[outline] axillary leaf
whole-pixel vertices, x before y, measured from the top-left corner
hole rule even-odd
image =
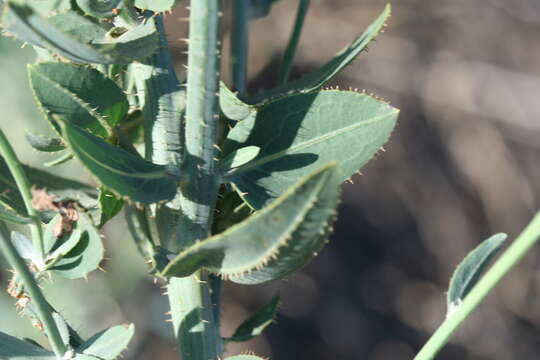
[[[323,246],[329,233],[331,224],[334,219],[339,197],[339,192],[341,180],[335,163],[330,163],[302,179],[270,205],[222,233],[199,242],[183,251],[170,262],[162,272],[162,276],[187,276],[201,268],[209,270],[235,282],[249,284],[261,283],[285,276],[307,264]]]

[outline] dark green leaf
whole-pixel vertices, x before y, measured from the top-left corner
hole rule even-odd
[[[30,218],[21,216],[14,211],[4,205],[0,202],[0,220],[14,224],[19,224],[23,225],[31,223],[31,219]]]
[[[111,133],[110,129],[125,118],[129,106],[125,94],[115,83],[100,72],[92,68],[62,63],[41,63],[34,65],[30,65],[28,69],[32,88],[37,101],[47,114],[60,116],[64,119],[99,136],[105,137]]]
[[[222,233],[197,243],[183,251],[172,260],[161,273],[165,276],[187,276],[202,267],[236,282],[246,284],[256,284],[283,277],[307,264],[323,246],[330,231],[330,226],[334,219],[339,196],[340,177],[334,164],[330,164],[303,178],[272,204]]]
[[[101,211],[101,220],[100,227],[101,227],[119,213],[122,209],[124,204],[124,199],[120,198],[110,191],[102,187],[100,190],[99,200]]]
[[[502,246],[507,237],[506,234],[500,233],[492,236],[483,242],[466,256],[458,266],[451,278],[447,295],[447,314],[450,315],[455,308],[458,307],[463,300],[479,280],[488,263]]]
[[[241,324],[232,336],[224,340],[238,342],[248,341],[260,335],[264,330],[268,326],[273,322],[276,315],[280,300],[279,296],[275,296],[271,301],[266,304],[253,315]]]
[[[113,146],[99,138],[69,123],[63,122],[63,134],[73,152],[87,169],[107,188],[134,201],[146,204],[172,199],[176,192],[176,183],[166,172],[165,166],[155,165],[121,149]]]
[[[339,53],[329,62],[319,69],[296,80],[289,82],[286,84],[258,94],[248,99],[249,104],[254,104],[267,102],[273,99],[300,92],[308,92],[317,90],[336,75],[356,58],[380,32],[391,13],[391,8],[388,4],[379,17],[367,28],[365,32]]]
[[[386,103],[367,95],[350,91],[338,91],[332,90],[315,93],[301,94],[287,97],[268,104],[260,109],[255,119],[250,118],[240,122],[230,132],[224,147],[224,154],[248,146],[257,146],[262,150],[257,158],[243,166],[230,171],[228,178],[240,191],[247,202],[257,209],[261,208],[280,195],[300,178],[331,161],[339,161],[343,181],[349,178],[367,163],[387,141],[395,125],[399,111]]]
[[[0,359],[5,360],[55,360],[57,359],[54,353],[50,351],[37,346],[0,332]]]

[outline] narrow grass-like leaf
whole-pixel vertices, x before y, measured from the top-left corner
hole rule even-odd
[[[31,146],[36,150],[43,152],[57,152],[65,149],[65,146],[60,138],[53,138],[45,136],[40,134],[36,134],[31,132],[26,132],[26,139]]]
[[[329,232],[329,228],[334,218],[339,196],[339,187],[341,179],[334,164],[329,164],[301,180],[270,205],[222,233],[197,243],[183,251],[170,262],[161,273],[165,276],[187,276],[199,269],[203,268],[239,283],[256,284],[283,277],[307,264],[323,246]]]
[[[56,166],[61,165],[73,159],[74,155],[70,152],[66,152],[57,158],[50,161],[45,162],[43,165],[45,167],[52,167]]]
[[[90,272],[97,269],[103,258],[104,250],[100,235],[86,214],[80,213],[79,220],[74,223],[72,231],[60,236],[55,236],[55,231],[59,226],[58,222],[63,221],[60,215],[51,220],[46,229],[44,236],[44,242],[46,253],[50,255],[50,261],[47,265],[48,269],[60,276],[70,279],[83,278]]]
[[[166,172],[165,166],[155,165],[121,149],[113,146],[101,139],[65,121],[62,125],[63,129],[63,135],[74,153],[86,168],[107,188],[134,201],[146,204],[172,199],[176,192],[176,183]]]
[[[93,336],[80,347],[76,351],[80,353],[97,357],[101,359],[110,360],[116,359],[126,348],[134,334],[135,329],[133,324],[128,325],[121,325],[115,326],[98,333]]]
[[[255,119],[250,118],[240,122],[231,130],[224,146],[225,154],[246,146],[257,146],[262,150],[256,159],[231,171],[228,178],[240,191],[245,199],[258,210],[280,195],[300,178],[331,161],[339,162],[343,181],[348,179],[371,159],[387,141],[395,125],[399,111],[386,103],[365,94],[348,91],[331,90],[314,93],[293,95],[268,104],[260,109]]]
[[[280,300],[279,296],[276,296],[240,325],[233,335],[229,338],[224,339],[227,341],[239,342],[248,341],[260,335],[264,330],[268,326],[273,322],[276,315]]]
[[[255,116],[257,111],[256,107],[247,104],[241,101],[224,83],[220,83],[220,108],[223,113],[228,119],[236,121],[240,121],[245,119],[251,116]]]
[[[228,154],[225,158],[221,160],[220,165],[222,171],[227,171],[241,166],[246,164],[256,158],[260,152],[260,148],[256,146],[246,146],[248,147],[243,147]]]
[[[384,26],[391,13],[391,8],[388,4],[379,16],[366,30],[363,34],[354,40],[351,44],[336,55],[333,59],[317,70],[298,79],[253,96],[248,99],[248,103],[253,104],[264,103],[276,98],[300,92],[310,92],[318,89],[335,76],[358,56],[378,34]]]
[[[451,278],[447,295],[447,316],[451,315],[452,311],[459,305],[479,280],[484,270],[489,262],[495,255],[502,246],[508,235],[502,233],[498,233],[484,241],[467,255],[458,266]]]
[[[32,89],[39,104],[48,114],[60,116],[66,121],[88,130],[97,135],[105,137],[111,133],[111,128],[119,123],[126,115],[129,106],[125,94],[114,82],[95,69],[91,68],[63,63],[41,63],[34,65],[30,65],[28,69]]]
[[[0,332],[0,359],[5,360],[55,360],[57,359],[54,353],[48,350],[18,339],[2,332]]]

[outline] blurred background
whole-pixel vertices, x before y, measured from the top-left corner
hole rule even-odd
[[[293,277],[262,286],[250,287],[226,284],[222,332],[227,336],[249,315],[278,291],[283,298],[278,320],[258,340],[229,346],[230,354],[249,349],[276,360],[388,360],[411,359],[445,317],[445,291],[456,264],[483,239],[496,232],[507,232],[512,241],[540,206],[540,2],[536,0],[436,0],[403,0],[393,2],[393,15],[386,30],[332,85],[364,89],[384,98],[402,110],[399,123],[387,148],[344,188],[344,198],[331,242],[311,265]],[[108,274],[96,273],[87,282],[54,280],[45,289],[53,304],[86,336],[102,328],[123,322],[135,322],[138,334],[126,355],[127,359],[175,359],[170,324],[165,322],[166,299],[147,276],[120,216],[104,230],[110,260],[103,265]],[[437,359],[540,359],[540,252],[536,249],[513,271],[458,332]],[[298,52],[294,77],[318,68],[360,33],[384,9],[384,0],[313,0]],[[19,49],[18,43],[4,38],[0,39],[0,124],[14,143],[22,159],[36,166],[49,159],[31,150],[24,140],[24,130],[48,131],[46,123],[36,111],[27,85],[25,63],[33,61],[32,51]],[[294,18],[297,0],[277,1],[270,17],[251,23],[250,87],[252,91],[272,87]],[[0,295],[0,330],[18,336],[28,336],[44,341],[40,334],[15,314],[11,300],[4,294]],[[181,39],[187,36],[186,10],[180,6],[166,21],[179,73],[185,63]],[[53,171],[91,181],[76,165],[66,164]],[[0,275],[4,284],[9,274],[5,270]]]

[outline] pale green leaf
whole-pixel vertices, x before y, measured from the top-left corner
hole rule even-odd
[[[126,348],[134,334],[135,329],[133,324],[128,325],[119,325],[105,330],[94,335],[80,347],[77,350],[77,352],[97,357],[101,359],[112,360],[117,358]]]
[[[36,150],[43,152],[57,152],[65,149],[65,146],[60,138],[53,138],[45,136],[40,134],[36,134],[31,132],[26,132],[26,139],[29,144]]]
[[[242,222],[233,226],[224,232],[197,243],[178,254],[163,270],[162,275],[184,277],[201,268],[217,273],[235,282],[249,284],[256,284],[283,277],[307,264],[323,246],[330,230],[330,226],[334,219],[339,196],[339,187],[340,181],[335,164],[330,164],[303,178],[269,206],[257,212]]]
[[[174,6],[182,0],[135,0],[135,6],[141,9],[148,10],[156,12],[164,12],[171,11]]]
[[[256,146],[246,146],[248,147],[243,147],[232,152],[228,155],[220,162],[220,166],[223,171],[227,171],[239,167],[248,163],[256,158],[260,152],[260,148]]]
[[[27,217],[22,216],[18,214],[0,202],[0,220],[14,224],[19,224],[23,225],[31,223],[31,219]]]
[[[219,99],[220,105],[221,110],[226,117],[231,120],[238,121],[243,120],[251,116],[255,116],[257,111],[256,107],[247,104],[243,102],[222,82],[220,84],[220,95]]]
[[[238,188],[246,201],[256,208],[261,208],[280,195],[300,178],[331,161],[338,161],[343,180],[348,179],[371,159],[387,141],[395,125],[399,111],[386,103],[368,95],[349,91],[331,91],[293,95],[270,103],[260,109],[256,118],[239,122],[229,133],[224,149],[226,154],[243,147],[256,146],[262,150],[256,159],[229,172],[226,178]]]
[[[498,233],[484,241],[467,255],[458,266],[451,278],[447,295],[447,310],[448,316],[459,305],[479,280],[484,270],[490,261],[502,246],[508,235],[502,233]]]
[[[239,354],[241,355],[229,356],[231,357],[226,357],[225,360],[269,360],[252,354]]]

